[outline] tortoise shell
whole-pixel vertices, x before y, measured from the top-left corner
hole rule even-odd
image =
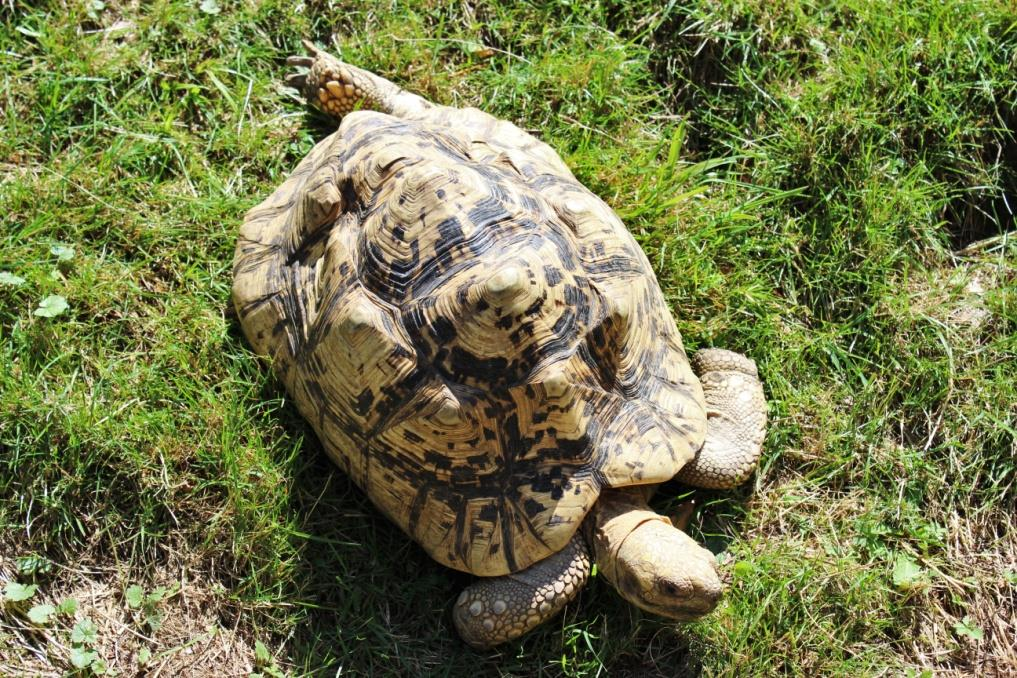
[[[518,571],[565,547],[604,488],[665,482],[691,460],[703,443],[706,426],[703,393],[645,255],[610,208],[580,184],[551,148],[513,125],[475,109],[436,107],[406,119],[366,110],[346,115],[337,131],[317,145],[282,186],[246,216],[235,254],[233,296],[243,328],[254,349],[267,357],[330,455],[386,515],[437,560],[457,570],[491,576]]]

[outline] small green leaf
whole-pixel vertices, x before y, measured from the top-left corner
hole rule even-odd
[[[484,45],[474,41],[464,40],[461,42],[456,43],[461,51],[468,56],[484,54],[486,49]]]
[[[265,645],[260,640],[256,640],[254,649],[255,653],[255,664],[260,667],[270,664],[272,659],[271,654]]]
[[[160,602],[166,598],[169,591],[166,587],[162,586],[158,586],[147,596],[147,600],[151,603],[156,603]]]
[[[25,283],[25,279],[6,271],[0,271],[0,285],[19,286]]]
[[[19,573],[28,576],[37,574],[50,572],[52,569],[52,563],[44,557],[33,554],[16,559],[16,565]]]
[[[130,608],[136,609],[141,607],[144,601],[144,590],[138,585],[132,585],[125,591],[125,599]]]
[[[910,590],[915,588],[921,584],[925,574],[925,572],[915,561],[905,554],[899,553],[895,560],[892,575],[892,580],[895,587],[904,590]]]
[[[73,246],[58,243],[50,247],[50,252],[54,255],[61,261],[69,261],[74,258],[75,250]]]
[[[28,610],[27,615],[28,619],[34,624],[39,625],[45,625],[50,620],[51,616],[55,613],[56,609],[53,605],[44,604],[34,606]]]
[[[145,616],[144,622],[149,628],[153,632],[161,628],[162,622],[162,614],[157,610],[153,610]]]
[[[106,675],[108,668],[105,661],[101,658],[95,657],[92,661],[90,666],[92,674],[97,676]]]
[[[962,620],[954,624],[953,629],[956,634],[964,636],[976,641],[981,641],[984,636],[983,630],[971,620],[970,616],[966,615]]]
[[[13,581],[9,581],[5,586],[3,592],[3,598],[8,601],[13,602],[21,602],[29,599],[36,593],[37,586],[33,584],[25,585]]]
[[[77,644],[94,645],[97,640],[97,626],[88,618],[84,618],[77,623],[72,630],[71,637],[71,642]]]
[[[96,652],[79,647],[71,647],[70,658],[69,658],[72,665],[79,670],[87,668],[97,657]]]
[[[755,569],[754,565],[752,563],[743,560],[736,563],[733,567],[733,572],[736,577],[741,578],[747,577],[753,573]]]
[[[75,614],[78,608],[78,601],[73,598],[67,598],[60,603],[57,607],[57,613],[70,616]]]
[[[98,20],[99,15],[105,8],[105,2],[102,0],[89,0],[86,4],[86,13],[92,20]]]
[[[144,666],[150,662],[152,655],[151,649],[147,647],[143,647],[138,651],[137,658],[137,662],[140,666]]]
[[[199,9],[206,14],[215,15],[219,14],[221,10],[216,0],[203,0],[200,5]]]
[[[36,316],[52,318],[64,312],[68,307],[67,301],[63,296],[57,295],[49,295],[40,302],[38,308],[33,312]]]

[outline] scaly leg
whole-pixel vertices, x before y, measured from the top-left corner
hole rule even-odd
[[[722,349],[702,349],[692,357],[692,365],[702,384],[707,406],[708,419],[706,440],[694,459],[674,477],[681,482],[698,487],[717,489],[732,488],[744,482],[756,467],[760,456],[766,423],[766,403],[754,361],[742,355]]]
[[[311,56],[291,56],[286,60],[289,65],[308,68],[309,72],[292,74],[286,77],[287,84],[300,90],[310,101],[335,118],[339,118],[357,109],[374,110],[401,117],[420,113],[433,105],[425,99],[406,91],[386,79],[354,66],[344,63],[305,40],[303,44]]]
[[[586,582],[591,568],[589,553],[583,537],[577,533],[564,549],[519,572],[503,576],[480,579],[463,591],[456,602],[453,612],[454,623],[461,637],[474,648],[483,649],[517,638],[560,612]]]

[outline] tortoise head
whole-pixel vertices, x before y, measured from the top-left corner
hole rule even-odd
[[[667,519],[651,511],[643,504],[616,501],[614,492],[601,495],[595,520],[595,532],[592,540],[599,569],[625,599],[644,610],[661,616],[684,621],[696,619],[712,611],[720,598],[722,588],[714,555],[670,523]]]
[[[682,531],[662,521],[654,520],[642,523],[629,534],[615,554],[615,586],[624,598],[646,611],[669,618],[685,621],[696,619],[712,611],[718,602],[722,588],[716,567],[716,559],[712,553],[699,545]]]

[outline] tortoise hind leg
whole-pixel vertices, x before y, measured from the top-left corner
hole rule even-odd
[[[289,65],[309,68],[308,73],[293,73],[285,78],[288,84],[300,90],[310,102],[337,119],[357,109],[374,110],[402,117],[419,113],[432,106],[430,102],[399,87],[390,81],[367,71],[343,62],[305,40],[303,44],[311,56],[292,56],[287,59]]]
[[[462,592],[454,606],[453,619],[460,636],[474,648],[485,649],[516,638],[556,615],[574,598],[589,576],[591,565],[588,549],[581,535],[577,534],[560,552],[553,554],[522,571],[499,577],[481,578]]]
[[[766,422],[766,403],[754,361],[740,354],[722,349],[702,349],[692,357],[691,363],[702,384],[707,407],[707,429],[706,440],[694,459],[677,474],[675,479],[693,486],[715,489],[733,488],[745,481],[755,468],[760,457]]]

